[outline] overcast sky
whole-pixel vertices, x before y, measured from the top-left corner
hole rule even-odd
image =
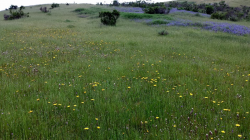
[[[87,3],[96,4],[98,2],[107,3],[105,4],[109,4],[114,0],[0,0],[3,2],[0,2],[0,11],[5,10],[5,9],[10,7],[10,5],[16,5],[20,7],[21,5],[25,6],[34,5],[56,3],[75,3],[73,2],[78,3]],[[162,2],[167,1],[169,0],[151,0],[151,2]],[[135,1],[137,0],[117,0],[120,2],[126,2]]]

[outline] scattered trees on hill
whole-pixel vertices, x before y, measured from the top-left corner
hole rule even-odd
[[[4,18],[5,20],[9,20],[18,19],[24,17],[29,17],[29,13],[24,13],[23,10],[24,9],[26,8],[23,6],[21,6],[18,10],[18,6],[14,5],[11,5],[9,9],[10,15],[4,14]]]
[[[121,6],[132,7],[139,7],[143,8],[145,13],[152,14],[168,14],[171,9],[172,8],[176,8],[179,10],[184,10],[202,13],[205,13],[211,15],[211,18],[216,19],[218,19],[236,21],[244,19],[250,20],[250,15],[249,10],[250,12],[250,7],[245,6],[235,7],[231,7],[226,4],[225,1],[221,1],[218,3],[208,4],[202,3],[204,4],[196,4],[193,2],[189,2],[185,1],[183,2],[173,1],[166,3],[161,3],[163,2],[157,3],[147,3],[147,2],[143,0],[144,1],[138,0],[140,1],[132,2],[124,2],[120,4]]]
[[[210,14],[212,19],[216,19],[227,20],[236,21],[244,19],[249,19],[250,17],[249,13],[250,9],[250,7],[245,6],[235,7],[231,7],[226,4],[225,1],[222,1],[218,3],[208,4],[202,3],[204,4],[196,4],[192,2],[188,3],[187,1],[183,2],[171,1],[173,2],[169,2],[166,6],[170,7],[174,7],[180,10],[185,10],[203,13]]]

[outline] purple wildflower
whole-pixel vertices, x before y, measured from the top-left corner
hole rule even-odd
[[[206,21],[208,22],[194,22],[187,20],[179,20],[177,21],[173,21],[167,24],[167,26],[193,26],[197,27],[197,26],[203,29],[213,31],[218,32],[218,31],[232,34],[239,35],[246,35],[250,34],[250,27],[245,26],[241,25],[225,23],[220,23],[212,22]]]

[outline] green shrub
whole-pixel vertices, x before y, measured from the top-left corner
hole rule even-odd
[[[75,12],[81,12],[85,10],[84,8],[78,8],[73,11]]]
[[[122,13],[122,15],[124,18],[133,19],[138,19],[151,18],[154,16],[149,14],[145,14],[131,13]]]
[[[72,25],[69,25],[66,27],[70,28],[74,28],[76,26]]]
[[[211,17],[213,19],[217,19],[224,20],[228,19],[226,17],[227,13],[225,12],[216,12],[212,14]]]
[[[198,13],[196,13],[195,16],[200,17],[202,16]]]
[[[83,8],[78,8],[73,11],[76,12],[79,14],[97,14],[102,11],[104,10],[101,8],[91,7],[87,9]]]
[[[119,18],[120,14],[117,10],[113,10],[113,12],[112,13],[108,11],[104,12],[99,12],[99,17],[101,18],[101,22],[105,25],[115,26],[116,24],[116,20]]]
[[[169,34],[167,31],[163,30],[157,33],[160,34],[158,35],[164,36]]]
[[[153,21],[148,23],[148,24],[153,25],[167,24],[170,23],[164,20],[155,20]]]
[[[241,19],[236,16],[233,16],[229,17],[229,20],[232,21],[239,21],[239,19]]]

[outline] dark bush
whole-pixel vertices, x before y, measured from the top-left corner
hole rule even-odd
[[[101,18],[101,22],[105,25],[115,26],[116,24],[117,19],[119,18],[120,14],[117,10],[113,10],[113,11],[112,13],[108,11],[104,12],[99,12],[99,17]]]
[[[75,12],[81,12],[85,10],[84,8],[78,8],[73,11]]]
[[[166,11],[166,7],[164,6],[155,6],[153,7],[145,8],[144,11],[145,13],[150,14],[164,14]]]
[[[54,8],[59,7],[59,4],[55,3],[54,2],[51,6],[51,8]]]
[[[4,19],[7,20],[9,19],[10,15],[8,15],[4,14]]]
[[[150,14],[155,14],[155,12],[154,7],[148,7],[150,8],[145,8],[144,11],[145,13]]]
[[[207,7],[206,5],[206,13],[211,15],[214,11],[214,9],[212,5],[208,5]]]
[[[16,5],[11,5],[9,9],[13,9],[15,10],[19,7]]]
[[[113,10],[112,14],[114,15],[117,20],[120,16],[120,12],[116,10]]]
[[[65,4],[68,6],[69,6],[69,3]]]
[[[47,10],[47,7],[40,7],[40,11],[44,12],[45,13],[49,12],[49,10]]]
[[[119,2],[116,0],[113,1],[113,6],[119,6]]]

